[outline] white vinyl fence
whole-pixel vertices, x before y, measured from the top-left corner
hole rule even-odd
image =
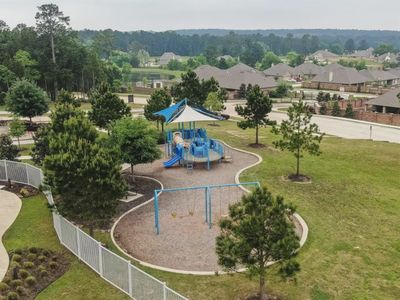
[[[130,262],[107,249],[102,246],[101,243],[91,237],[79,228],[54,211],[53,214],[53,221],[54,227],[60,242],[80,259],[90,267],[104,279],[134,299],[139,300],[188,300],[185,297],[170,289],[162,282],[131,264]],[[10,181],[30,185],[38,189],[43,182],[44,175],[40,169],[25,163],[0,160],[0,181]],[[43,191],[50,205],[54,204],[51,190]]]

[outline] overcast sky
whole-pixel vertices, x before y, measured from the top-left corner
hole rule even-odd
[[[123,31],[146,30],[162,31],[172,29],[213,28],[236,29],[317,28],[376,29],[400,30],[400,0],[387,0],[383,1],[369,0],[53,0],[67,16],[71,16],[71,26],[75,29],[103,29],[110,28]],[[12,27],[19,23],[33,24],[37,6],[48,2],[32,0],[0,0],[0,17]]]

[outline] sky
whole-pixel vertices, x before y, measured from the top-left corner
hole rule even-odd
[[[232,0],[53,0],[67,16],[71,18],[71,25],[73,29],[110,29],[125,31],[146,30],[161,31],[179,29],[208,29],[212,28],[231,29],[289,29],[306,28],[361,29],[400,30],[400,20],[398,16],[400,9],[400,0],[386,0],[381,2],[373,0]],[[34,16],[37,10],[37,6],[48,2],[32,0],[0,0],[0,20],[4,20],[11,28],[19,23],[34,25]]]

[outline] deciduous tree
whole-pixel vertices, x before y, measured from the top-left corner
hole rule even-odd
[[[144,115],[147,120],[156,121],[157,123],[157,129],[159,126],[159,122],[161,122],[162,132],[164,132],[164,124],[165,120],[164,117],[154,116],[154,113],[169,107],[170,106],[172,102],[172,98],[168,90],[166,89],[159,89],[152,93],[152,94],[148,100],[147,101],[147,105],[145,105],[144,110]]]
[[[294,259],[295,252],[299,247],[299,239],[295,233],[294,226],[290,219],[295,210],[292,206],[285,204],[282,196],[274,197],[264,188],[258,188],[250,194],[243,196],[241,201],[230,206],[229,209],[229,217],[221,220],[220,223],[221,232],[216,241],[216,250],[218,257],[218,263],[228,271],[235,271],[239,267],[245,266],[251,276],[259,276],[259,300],[265,299],[265,281],[267,266],[269,262],[276,261],[280,266],[280,274],[285,277],[294,276],[296,272],[300,270],[300,266]]]
[[[12,160],[10,161],[16,160],[19,151],[17,146],[13,145],[13,142],[10,136],[5,134],[1,134],[0,137],[0,160]]]
[[[20,137],[24,135],[26,129],[25,125],[19,118],[15,117],[10,123],[9,125],[10,129],[10,136],[15,137],[17,138],[18,144],[19,149],[21,149],[20,142]]]

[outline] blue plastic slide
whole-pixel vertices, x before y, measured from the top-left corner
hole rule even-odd
[[[175,164],[181,160],[181,156],[177,155],[174,155],[171,159],[163,163],[164,167],[169,168],[167,167],[171,167]]]

